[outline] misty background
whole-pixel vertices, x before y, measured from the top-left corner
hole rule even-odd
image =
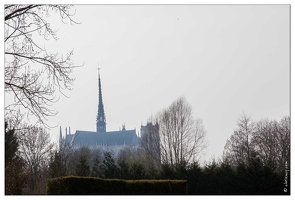
[[[51,16],[47,19],[57,31],[58,41],[51,39],[44,44],[49,51],[60,53],[65,53],[74,48],[73,58],[75,65],[85,65],[75,69],[72,75],[75,79],[73,90],[64,93],[69,97],[60,96],[59,100],[51,107],[59,112],[56,116],[48,118],[49,126],[57,126],[50,131],[53,141],[58,141],[60,125],[65,135],[65,128],[70,126],[72,134],[77,130],[95,131],[96,116],[98,107],[98,72],[96,68],[100,67],[103,100],[107,124],[107,131],[119,130],[124,123],[127,129],[135,129],[139,134],[141,124],[145,125],[150,117],[168,106],[180,96],[184,96],[193,108],[194,117],[202,119],[207,135],[208,147],[202,160],[207,161],[212,158],[221,156],[225,144],[236,127],[237,118],[244,112],[255,120],[266,118],[280,120],[283,116],[290,115],[290,6],[286,5],[74,5],[76,13],[72,19],[82,23],[77,25],[63,24],[57,16]]]

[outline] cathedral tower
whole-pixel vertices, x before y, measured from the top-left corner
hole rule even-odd
[[[98,81],[99,97],[98,110],[96,122],[96,132],[104,132],[105,134],[106,130],[106,120],[105,116],[103,103],[102,100],[102,93],[101,86],[100,73],[98,70]],[[99,68],[98,69],[99,71]]]

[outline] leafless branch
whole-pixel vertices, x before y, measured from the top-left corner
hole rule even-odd
[[[6,106],[10,111],[19,109],[12,108],[20,106],[28,110],[27,115],[33,115],[37,117],[38,121],[46,125],[46,121],[47,117],[55,115],[57,113],[48,108],[57,100],[56,90],[63,95],[65,90],[71,90],[74,79],[69,76],[75,66],[71,58],[73,54],[73,50],[66,54],[64,59],[62,55],[47,52],[45,48],[35,40],[38,35],[43,37],[47,40],[49,35],[56,39],[56,33],[46,19],[53,12],[58,13],[64,23],[68,20],[72,24],[78,24],[72,18],[73,14],[70,13],[72,5],[5,5],[5,32],[4,36],[5,46],[5,93],[14,95],[15,103]]]

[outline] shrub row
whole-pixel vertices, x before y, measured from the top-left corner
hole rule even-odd
[[[122,195],[141,194],[146,195],[151,194],[155,195],[162,194],[187,194],[187,181],[183,180],[132,180],[110,179],[105,179],[90,177],[86,177],[68,176],[66,177],[62,177],[50,179],[47,180],[46,194],[67,195]]]

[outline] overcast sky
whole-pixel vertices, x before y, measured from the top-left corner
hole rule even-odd
[[[139,132],[141,124],[145,125],[150,117],[168,106],[180,96],[184,96],[193,108],[194,117],[202,119],[207,134],[208,146],[205,159],[221,156],[226,141],[236,127],[236,123],[243,111],[255,120],[267,118],[278,120],[290,113],[290,6],[286,5],[76,5],[74,20],[82,23],[78,25],[63,25],[54,20],[52,27],[58,30],[59,41],[53,41],[47,46],[61,53],[74,49],[73,59],[76,65],[85,63],[83,67],[75,69],[72,76],[76,78],[73,91],[66,93],[70,98],[61,97],[59,101],[52,107],[59,112],[57,116],[49,118],[50,125],[61,125],[64,131],[65,127],[71,127],[72,134],[77,130],[96,131],[96,117],[98,105],[98,62],[100,68],[103,100],[107,123],[107,131],[119,130],[124,123],[127,129],[135,129]],[[51,130],[56,139],[59,132],[59,127]]]

